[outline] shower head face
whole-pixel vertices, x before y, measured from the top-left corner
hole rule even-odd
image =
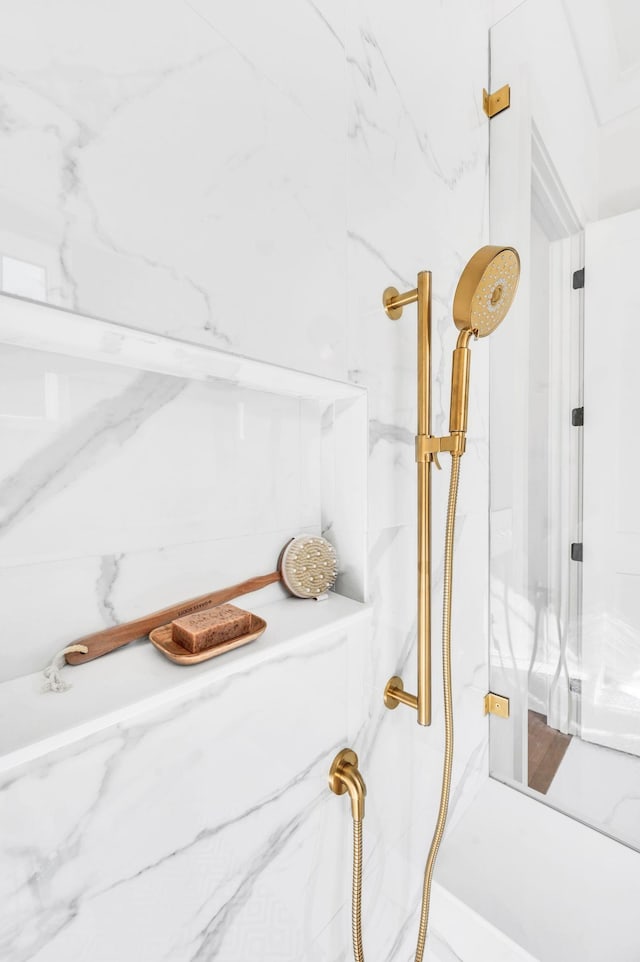
[[[502,321],[510,309],[517,289],[520,273],[520,258],[515,248],[495,246],[485,246],[476,252],[466,266],[459,280],[454,298],[453,311],[454,322],[459,330],[473,331],[478,337],[484,337],[492,333]]]

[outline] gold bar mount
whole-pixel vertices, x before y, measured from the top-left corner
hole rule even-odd
[[[387,708],[395,708],[401,703],[417,710],[419,724],[426,726],[431,725],[431,630],[430,615],[431,569],[430,563],[431,549],[430,537],[431,517],[431,463],[437,460],[437,452],[445,449],[439,445],[442,439],[431,438],[431,359],[430,352],[431,330],[431,271],[421,271],[417,277],[417,287],[401,295],[395,288],[387,288],[383,294],[383,305],[388,316],[395,321],[400,317],[404,306],[416,302],[418,306],[417,355],[417,374],[418,378],[416,451],[418,491],[418,570],[417,637],[418,643],[417,696],[404,691],[404,685],[399,676],[392,677],[385,688],[384,701]]]
[[[400,318],[405,306],[417,302],[417,432],[415,440],[415,457],[417,465],[418,573],[417,596],[417,696],[406,692],[401,677],[393,676],[385,686],[384,699],[386,707],[393,709],[402,704],[417,710],[417,720],[420,725],[427,726],[431,724],[431,469],[432,462],[439,468],[438,453],[449,452],[454,459],[465,453],[470,354],[468,343],[475,332],[468,328],[460,332],[453,360],[450,431],[448,436],[434,437],[431,433],[431,324],[432,310],[431,271],[422,271],[417,275],[417,287],[401,295],[395,287],[387,287],[383,294],[383,305],[389,318],[396,320]]]

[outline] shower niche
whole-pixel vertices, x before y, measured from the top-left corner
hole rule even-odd
[[[0,554],[5,639],[0,658],[0,713],[7,723],[0,727],[0,765],[5,766],[42,751],[54,736],[60,744],[168,697],[274,654],[311,631],[357,617],[365,611],[366,447],[366,392],[357,387],[0,294],[0,435],[2,439]],[[62,694],[42,693],[42,670],[57,652],[81,636],[275,569],[280,550],[292,536],[323,533],[336,548],[341,572],[329,602],[295,602],[278,583],[246,597],[246,608],[270,611],[268,633],[255,644],[200,666],[181,668],[169,663],[147,642],[138,642],[86,665],[63,669],[71,690]]]
[[[491,718],[491,775],[640,851],[640,518],[637,495],[635,330],[640,307],[635,264],[640,247],[640,178],[637,160],[640,141],[640,42],[619,47],[633,5],[600,2],[590,5],[527,0],[491,30],[491,89],[511,84],[511,107],[490,122],[492,237],[508,236],[520,250],[522,262],[521,292],[514,309],[514,320],[491,345],[491,600],[490,687],[510,699],[510,720]]]

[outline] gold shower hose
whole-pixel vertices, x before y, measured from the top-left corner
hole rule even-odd
[[[449,804],[454,742],[451,672],[451,614],[454,534],[460,469],[460,455],[452,454],[452,461],[447,512],[444,557],[442,639],[443,693],[445,728],[445,745],[440,802],[436,825],[425,868],[419,930],[415,962],[423,962],[428,927],[431,889],[434,867],[446,825]],[[361,925],[362,851],[362,819],[354,819],[353,826],[352,936],[355,962],[364,962]]]
[[[362,942],[361,911],[362,865],[362,819],[354,817],[353,824],[353,870],[352,893],[352,930],[353,950],[355,962],[364,962],[364,956]]]
[[[436,825],[425,868],[418,940],[416,951],[415,962],[422,962],[425,948],[428,926],[431,890],[434,867],[446,825],[449,803],[453,759],[454,737],[451,670],[451,615],[454,536],[460,466],[460,455],[453,453],[451,468],[444,551],[442,636],[443,697],[445,728],[445,744],[440,802]]]

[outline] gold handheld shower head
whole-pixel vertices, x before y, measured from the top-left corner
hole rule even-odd
[[[520,274],[520,260],[516,250],[510,247],[486,246],[478,250],[468,262],[459,280],[454,297],[453,310],[454,321],[459,331],[471,331],[478,337],[483,337],[493,332],[505,317],[514,299]]]
[[[454,297],[453,310],[454,321],[460,332],[456,348],[453,353],[450,422],[449,429],[451,433],[465,433],[467,429],[470,365],[470,352],[468,345],[471,336],[484,337],[492,333],[505,317],[514,299],[520,274],[520,262],[518,252],[512,247],[486,246],[478,250],[468,262],[459,280]]]

